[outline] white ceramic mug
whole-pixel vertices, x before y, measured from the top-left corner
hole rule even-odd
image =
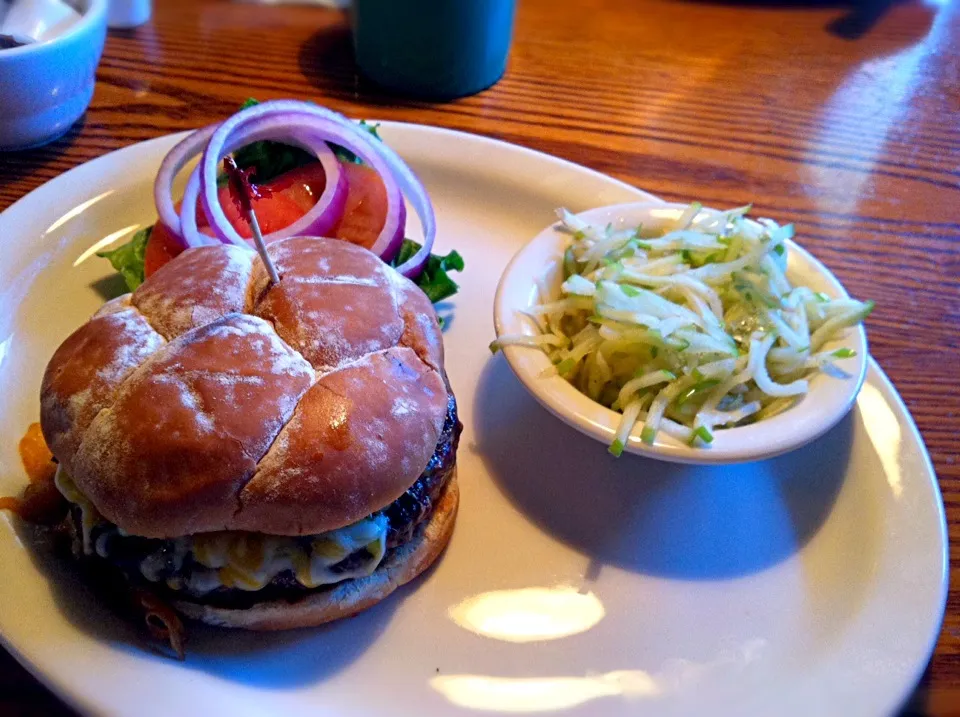
[[[108,0],[108,26],[112,29],[128,29],[136,27],[145,23],[150,19],[152,11],[152,0]]]

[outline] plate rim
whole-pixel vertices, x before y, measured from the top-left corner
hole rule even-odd
[[[938,536],[941,548],[939,552],[940,561],[938,615],[931,633],[927,638],[927,645],[924,652],[925,658],[913,669],[913,677],[904,689],[899,699],[889,706],[892,713],[903,708],[918,685],[933,655],[942,632],[949,592],[950,581],[949,534],[944,503],[938,477],[928,450],[914,418],[893,382],[871,354],[867,363],[867,374],[864,385],[870,382],[871,374],[876,373],[882,388],[886,389],[887,398],[891,400],[904,421],[915,444],[921,449],[919,453],[926,470],[935,500],[938,519]]]

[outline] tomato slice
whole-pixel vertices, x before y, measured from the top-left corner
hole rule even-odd
[[[318,161],[289,171],[275,178],[265,185],[273,195],[280,194],[296,203],[304,213],[314,206],[324,191],[326,184],[326,177],[322,166]]]
[[[372,247],[384,225],[387,209],[387,194],[383,183],[376,171],[364,165],[341,163],[348,186],[344,215],[332,232],[332,236],[368,248]],[[325,177],[322,165],[314,163],[284,173],[263,186],[270,192],[253,203],[261,231],[266,234],[278,231],[297,221],[317,202],[325,187]],[[164,225],[157,221],[147,245],[145,255],[145,275],[148,277],[183,251],[180,243]],[[219,201],[229,222],[243,238],[252,239],[252,232],[248,223],[230,197],[228,187],[219,189]],[[201,232],[213,236],[198,202],[198,226]],[[179,213],[180,202],[175,207]]]
[[[154,226],[146,246],[144,270],[145,276],[149,277],[161,267],[173,259],[183,251],[181,243],[163,223],[158,221]],[[176,208],[179,210],[179,203]]]
[[[388,206],[386,189],[382,180],[376,171],[365,165],[343,163],[341,168],[345,173],[349,187],[344,214],[333,232],[334,237],[342,239],[369,249],[374,244],[384,225]]]
[[[301,218],[306,212],[294,197],[299,190],[291,188],[290,193],[278,192],[253,200],[253,206],[262,234],[269,234],[285,228]],[[240,236],[246,239],[252,239],[253,234],[248,222],[230,196],[228,188],[224,187],[219,192],[219,198],[221,206],[228,220]],[[267,189],[273,189],[268,184]]]
[[[305,184],[301,183],[289,187],[289,193],[276,193],[253,202],[262,233],[266,234],[285,228],[301,217],[306,211],[299,203],[309,190]],[[183,251],[181,243],[162,222],[158,221],[155,225],[145,250],[145,276],[148,277]],[[252,239],[252,232],[248,223],[230,197],[226,188],[222,188],[219,192],[220,203],[227,218],[238,234],[247,239]],[[198,202],[197,215],[198,227],[201,233],[214,236]],[[179,213],[180,203],[175,204],[175,210]]]

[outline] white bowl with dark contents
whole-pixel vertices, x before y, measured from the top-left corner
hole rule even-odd
[[[68,10],[77,12],[80,17],[61,32],[55,27],[35,41],[24,44],[8,39],[0,53],[0,151],[12,151],[43,145],[65,134],[87,109],[93,94],[96,69],[104,47],[106,32],[107,0],[65,0]]]
[[[559,353],[551,357],[540,348],[517,344],[544,331],[528,314],[537,305],[560,298],[565,251],[571,247],[572,235],[558,223],[547,228],[518,252],[502,275],[495,298],[495,329],[508,363],[527,390],[551,413],[578,430],[612,447],[612,453],[624,451],[673,462],[707,464],[739,463],[768,458],[796,449],[827,432],[850,410],[866,376],[868,343],[861,323],[845,328],[817,349],[817,356],[841,356],[840,371],[817,371],[805,377],[808,389],[780,413],[729,427],[717,426],[701,434],[710,441],[695,440],[689,429],[666,420],[675,430],[658,430],[654,438],[644,432],[644,412],[628,434],[621,430],[622,441],[617,440],[623,414],[593,399],[556,372]],[[608,233],[643,226],[643,237],[654,237],[671,230],[690,208],[682,204],[644,203],[598,208],[575,217],[595,227],[608,227]],[[838,279],[821,263],[789,238],[780,237],[785,258],[783,274],[792,287],[807,287],[824,301],[850,298]],[[695,229],[719,213],[705,208],[689,227]],[[763,226],[744,218],[751,228],[760,231]],[[639,238],[636,244],[646,246]]]

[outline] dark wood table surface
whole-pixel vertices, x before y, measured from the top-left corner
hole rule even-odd
[[[666,198],[733,206],[752,200],[762,214],[797,223],[802,242],[834,270],[854,296],[876,299],[878,307],[867,323],[872,353],[892,379],[915,418],[935,464],[949,520],[952,584],[943,629],[928,669],[904,714],[959,715],[960,711],[960,415],[960,0],[849,5],[823,1],[520,0],[509,69],[499,85],[474,97],[443,104],[412,102],[382,94],[359,79],[352,62],[348,20],[339,12],[318,8],[191,0],[157,0],[153,21],[137,30],[110,32],[89,112],[65,138],[46,148],[0,156],[0,210],[77,164],[139,141],[207,124],[231,114],[245,98],[299,97],[315,100],[354,116],[411,121],[480,133],[548,152],[615,176]],[[68,711],[0,649],[0,715],[56,715]]]

